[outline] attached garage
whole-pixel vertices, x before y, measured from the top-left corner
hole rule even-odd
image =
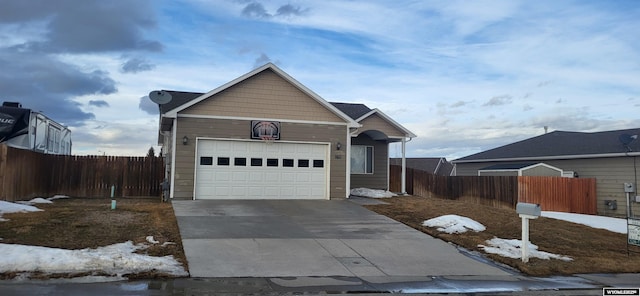
[[[264,141],[256,140],[208,139],[197,139],[197,151],[194,199],[329,199],[329,155],[330,143],[278,142],[269,143]]]

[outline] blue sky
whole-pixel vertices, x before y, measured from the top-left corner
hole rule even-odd
[[[410,157],[445,157],[453,159],[542,134],[544,129],[587,132],[640,127],[640,41],[637,37],[640,26],[640,4],[636,1],[281,1],[228,0],[141,1],[4,0],[0,12],[0,90],[0,100],[21,101],[24,107],[38,110],[71,127],[75,154],[145,155],[149,147],[156,145],[157,116],[146,96],[151,90],[160,89],[207,92],[267,62],[272,62],[328,101],[362,103],[381,110],[418,135],[406,146]],[[391,156],[399,156],[399,148],[392,147]]]

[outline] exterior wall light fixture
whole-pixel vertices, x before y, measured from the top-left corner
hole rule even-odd
[[[343,145],[339,142],[337,142],[336,146],[336,150],[341,150],[342,146]]]
[[[183,145],[187,145],[189,140],[190,139],[186,136],[185,135],[182,139],[182,141]]]

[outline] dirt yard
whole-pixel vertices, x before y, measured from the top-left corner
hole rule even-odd
[[[589,227],[583,225],[542,217],[530,222],[530,241],[538,246],[539,250],[572,257],[573,261],[567,262],[559,260],[544,260],[533,258],[526,264],[519,259],[513,259],[491,254],[485,255],[493,260],[516,268],[528,275],[541,276],[586,273],[640,273],[640,253],[632,253],[628,257],[626,235]],[[471,204],[455,200],[414,197],[381,199],[390,205],[366,206],[371,210],[387,216],[428,234],[456,244],[468,249],[485,253],[476,246],[494,237],[506,239],[521,239],[521,220],[514,210]],[[423,221],[448,214],[454,214],[467,217],[482,223],[487,229],[482,232],[468,232],[461,234],[448,234],[421,225]]]
[[[2,217],[10,221],[0,222],[0,237],[3,238],[2,243],[42,246],[69,249],[76,249],[93,248],[131,241],[135,244],[145,242],[147,236],[152,236],[160,243],[138,252],[154,256],[163,256],[172,255],[188,269],[176,220],[170,203],[161,203],[159,198],[145,198],[135,199],[123,198],[117,199],[117,210],[111,210],[111,199],[103,199],[70,198],[70,199],[56,199],[53,204],[40,204],[34,205],[43,210],[39,212],[4,214]],[[129,278],[151,278],[163,277],[167,275],[152,273],[125,275]],[[79,275],[57,274],[55,275],[40,275],[44,278],[81,276]],[[12,279],[16,274],[1,274],[0,279]],[[166,241],[175,243],[163,247],[159,246]]]

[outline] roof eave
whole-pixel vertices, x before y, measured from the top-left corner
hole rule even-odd
[[[405,137],[410,138],[414,138],[418,136],[416,135],[394,120],[383,112],[376,108],[374,108],[369,112],[363,115],[354,121],[360,122],[374,114],[377,114],[390,123],[395,127],[399,129],[403,132],[405,133]]]
[[[450,161],[455,164],[462,163],[471,163],[494,162],[517,161],[527,161],[550,160],[582,159],[603,158],[619,157],[632,156],[640,156],[640,152],[630,152],[626,153],[616,153],[594,154],[572,155],[561,155],[549,156],[527,157],[500,158],[488,159],[455,160]]]

